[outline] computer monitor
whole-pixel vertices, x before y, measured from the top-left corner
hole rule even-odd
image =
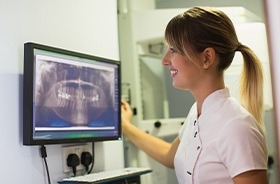
[[[23,145],[30,145],[58,144],[69,143],[93,142],[98,141],[117,140],[121,139],[121,121],[120,108],[121,104],[120,77],[120,62],[108,59],[40,44],[28,42],[24,44],[24,69],[23,104]]]

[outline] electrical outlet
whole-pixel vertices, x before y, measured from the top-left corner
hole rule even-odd
[[[80,145],[76,145],[66,146],[62,147],[62,154],[63,168],[65,173],[72,172],[72,168],[67,166],[67,158],[69,154],[77,154],[78,158],[79,157],[81,163],[81,154],[84,152],[88,152],[92,154],[92,145],[90,144],[78,144]],[[77,171],[85,169],[83,165],[80,163],[76,168]]]

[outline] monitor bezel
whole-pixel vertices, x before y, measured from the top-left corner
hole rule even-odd
[[[46,45],[30,42],[24,43],[24,67],[23,90],[23,145],[36,145],[59,144],[76,143],[97,142],[104,141],[121,140],[122,136],[121,121],[121,65],[120,61],[110,59],[87,54],[83,53]],[[119,105],[118,110],[119,114],[118,119],[118,135],[114,136],[96,137],[67,138],[59,139],[33,139],[33,116],[34,108],[33,110],[34,82],[34,50],[36,49],[43,50],[52,52],[60,54],[71,55],[69,56],[79,57],[100,62],[108,63],[117,65],[118,73],[118,80],[119,78],[118,87],[119,92],[118,101]]]

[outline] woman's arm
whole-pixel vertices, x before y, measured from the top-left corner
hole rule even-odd
[[[234,182],[234,184],[268,184],[269,182],[268,183],[267,171],[265,170],[252,170],[254,171],[249,171],[238,175],[233,178]]]
[[[173,168],[174,168],[174,162],[173,164],[175,154],[178,146],[179,144],[179,139],[178,137],[171,143],[166,142],[161,139],[146,133],[130,123],[132,115],[131,109],[129,105],[124,101],[122,101],[122,127],[123,133],[127,139],[131,141],[132,143],[151,157],[157,161],[168,167]]]

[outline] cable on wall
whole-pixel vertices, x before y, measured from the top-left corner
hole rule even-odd
[[[41,145],[40,149],[41,157],[43,158],[45,165],[45,167],[47,175],[48,180],[48,184],[51,184],[49,172],[48,165],[46,159],[47,155],[46,148],[44,145]]]
[[[95,158],[95,151],[94,153],[95,149],[94,146],[94,142],[92,142],[92,162],[91,167],[87,173],[90,174],[92,171],[94,166]]]

